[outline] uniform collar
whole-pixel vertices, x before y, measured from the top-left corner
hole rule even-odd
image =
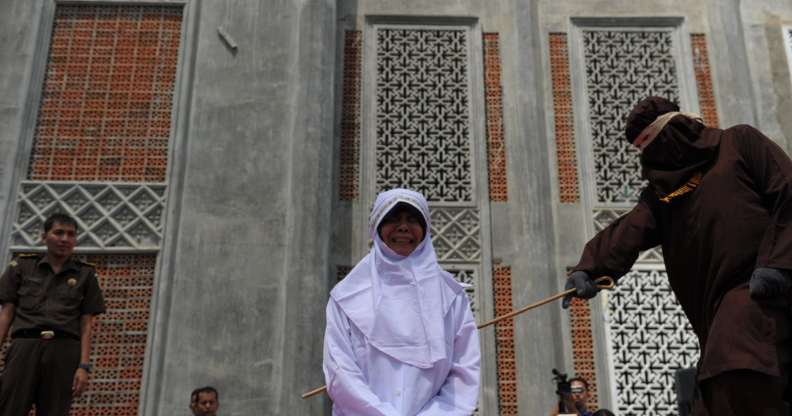
[[[69,256],[64,262],[61,269],[61,273],[68,270],[79,271],[79,268],[76,263],[74,256]],[[48,253],[43,256],[40,259],[37,263],[37,267],[45,263],[52,269],[52,266],[49,255]]]

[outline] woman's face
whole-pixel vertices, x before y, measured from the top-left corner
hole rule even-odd
[[[390,249],[402,256],[407,256],[414,251],[424,238],[424,232],[419,214],[411,210],[403,209],[394,209],[384,217],[379,228],[379,233],[380,237]]]

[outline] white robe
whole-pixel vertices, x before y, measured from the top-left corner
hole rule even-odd
[[[329,300],[326,313],[327,321],[324,344],[324,361],[323,366],[329,395],[333,401],[333,415],[340,416],[471,415],[476,408],[479,392],[480,347],[477,327],[471,312],[468,299],[464,291],[459,291],[444,319],[446,338],[446,358],[437,362],[431,367],[424,369],[406,364],[387,355],[368,343],[364,335],[349,319],[333,298]]]

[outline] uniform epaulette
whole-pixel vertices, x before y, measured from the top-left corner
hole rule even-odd
[[[43,255],[36,253],[18,253],[20,254],[15,254],[13,259],[12,260],[9,264],[10,267],[14,267],[18,266],[18,264],[17,260],[25,260],[30,259],[32,260],[40,258]]]
[[[43,254],[39,253],[19,253],[14,256],[14,260],[37,260],[43,257]]]

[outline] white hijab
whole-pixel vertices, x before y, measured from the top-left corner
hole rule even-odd
[[[452,303],[464,287],[439,266],[431,238],[428,202],[420,193],[405,189],[394,189],[378,194],[370,218],[370,235],[374,243],[370,251],[331,292],[331,296],[351,321],[365,336],[368,342],[377,349],[399,361],[420,368],[430,368],[436,362],[447,358],[446,337],[444,319]],[[387,213],[400,202],[411,205],[421,212],[426,223],[425,238],[408,257],[398,255],[385,244],[377,233],[378,226]]]

